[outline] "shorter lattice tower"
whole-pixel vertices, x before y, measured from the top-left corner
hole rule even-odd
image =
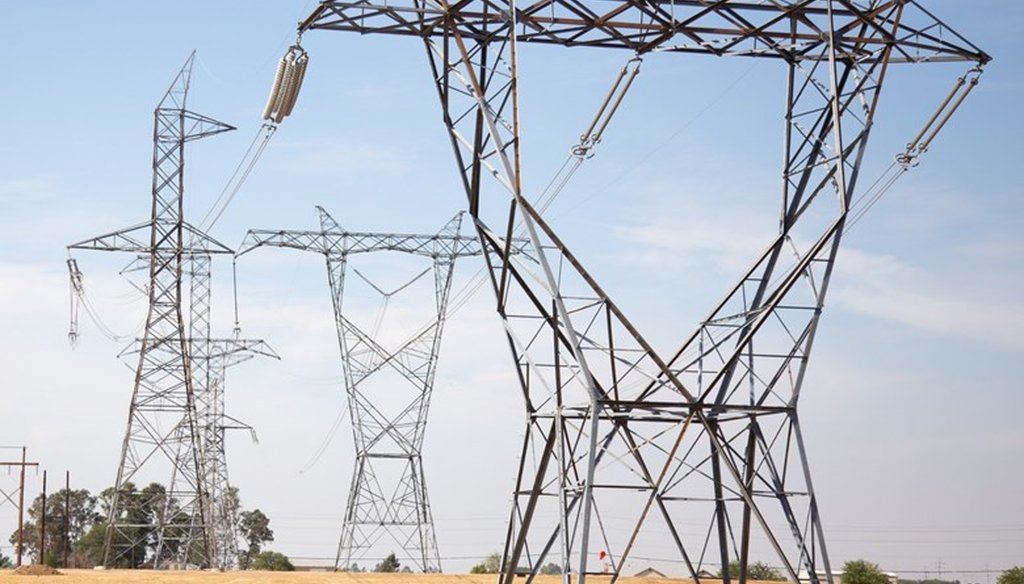
[[[211,560],[212,567],[225,570],[237,568],[238,554],[238,498],[232,492],[226,460],[225,437],[227,430],[248,430],[256,438],[252,427],[228,415],[225,406],[227,368],[249,360],[258,355],[279,358],[263,340],[241,338],[237,326],[231,338],[213,338],[211,326],[211,297],[212,257],[204,254],[190,254],[187,259],[186,275],[190,283],[189,291],[190,353],[203,461],[204,479],[212,512],[210,534],[214,541],[215,556]]]

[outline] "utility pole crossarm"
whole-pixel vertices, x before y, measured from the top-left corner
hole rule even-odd
[[[821,46],[829,44],[829,3],[825,0],[795,0],[774,2],[683,0],[642,2],[638,0],[602,0],[583,3],[569,0],[540,0],[531,4],[516,4],[517,42],[627,49],[641,54],[656,51],[777,58],[790,62],[821,59]],[[888,62],[963,61],[986,63],[991,58],[912,0],[892,0],[861,7],[852,2],[831,3],[839,57],[864,62],[880,59],[888,47],[894,47]],[[449,5],[445,2],[346,0],[322,2],[299,26],[300,32],[317,29],[435,38],[457,31],[464,39],[483,44],[507,38],[511,0],[470,0]],[[895,34],[875,32],[896,30]]]
[[[10,467],[18,467],[20,479],[17,491],[18,495],[18,500],[16,504],[18,508],[18,524],[15,541],[11,541],[16,545],[16,566],[21,566],[24,546],[23,543],[24,532],[23,527],[24,505],[25,485],[25,469],[32,466],[38,470],[39,462],[29,462],[26,458],[26,447],[21,447],[22,456],[20,461],[4,461],[0,462],[0,466]],[[5,499],[13,504],[14,502],[8,494],[0,491]]]

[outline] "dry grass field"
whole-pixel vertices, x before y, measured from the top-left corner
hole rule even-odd
[[[108,584],[127,583],[150,584],[183,584],[188,583],[211,584],[478,584],[495,584],[495,575],[445,574],[388,574],[366,573],[296,572],[261,572],[257,571],[213,572],[185,571],[121,570],[62,570],[60,575],[27,575],[15,574],[13,570],[0,570],[0,583],[39,584]],[[690,579],[621,578],[621,584],[691,584]],[[559,584],[560,578],[556,576],[537,577],[536,584]],[[609,578],[590,577],[587,581],[596,584],[608,584]],[[517,584],[526,581],[517,577]]]

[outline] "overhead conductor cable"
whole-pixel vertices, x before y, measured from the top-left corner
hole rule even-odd
[[[272,88],[261,116],[266,122],[262,126],[215,203],[202,220],[201,225],[207,230],[217,222],[239,191],[265,150],[279,123],[292,112],[302,83],[308,62],[308,53],[297,43],[288,48],[287,52],[280,60],[277,67]]]

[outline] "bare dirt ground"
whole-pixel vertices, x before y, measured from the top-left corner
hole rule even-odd
[[[388,574],[366,573],[296,572],[271,572],[249,571],[217,572],[185,571],[119,570],[62,570],[59,575],[27,575],[17,574],[12,570],[0,570],[0,583],[35,584],[105,584],[126,583],[149,584],[183,584],[188,583],[211,584],[451,584],[494,584],[496,579],[493,574]],[[620,584],[692,584],[689,579],[622,578]],[[559,584],[560,576],[542,576],[535,580],[536,584]],[[608,584],[609,578],[588,577],[588,582],[595,584]],[[517,578],[516,584],[525,584],[525,579]]]

